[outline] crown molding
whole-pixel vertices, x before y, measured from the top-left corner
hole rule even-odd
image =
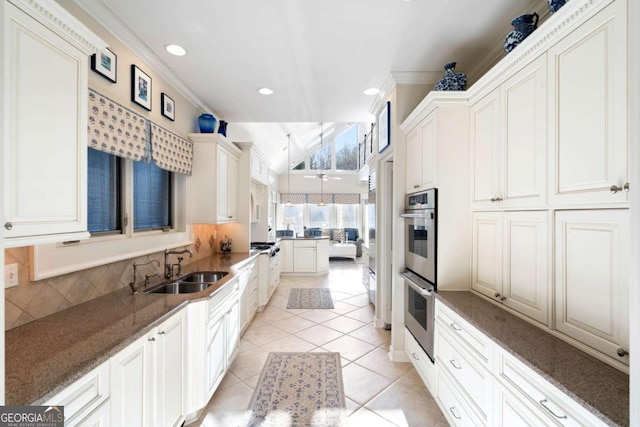
[[[467,72],[468,82],[470,87],[484,75],[490,71],[499,61],[505,57],[504,45],[504,41],[507,36],[514,28],[509,27],[497,41],[484,53],[479,61],[475,62]],[[539,16],[539,25],[545,22],[551,15],[548,4],[548,0],[539,0],[527,10],[527,14],[537,13]]]
[[[108,8],[99,0],[73,0],[77,5],[132,51],[137,56],[150,67],[184,97],[201,110],[210,113],[219,118],[213,109],[203,100],[181,79],[127,26]]]
[[[89,55],[105,49],[108,44],[98,36],[65,9],[55,2],[50,0],[10,0],[11,3],[44,25],[58,35],[78,48],[84,53]]]

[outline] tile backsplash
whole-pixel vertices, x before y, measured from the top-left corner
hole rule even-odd
[[[5,289],[5,329],[8,330],[46,316],[128,286],[132,279],[133,263],[144,263],[154,260],[159,260],[159,266],[155,263],[139,268],[137,280],[138,286],[142,286],[145,274],[159,274],[151,279],[152,284],[162,280],[164,255],[160,252],[104,265],[38,281],[29,281],[30,260],[28,247],[5,249],[5,264],[17,263],[19,271],[19,286]],[[188,247],[194,254],[194,258],[184,257],[185,264],[210,256],[217,251],[216,244],[211,244],[217,226],[193,224],[194,243]]]

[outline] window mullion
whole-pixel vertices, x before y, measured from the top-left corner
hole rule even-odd
[[[123,192],[123,218],[126,218],[123,230],[123,233],[130,237],[133,236],[134,225],[133,198],[133,161],[128,159],[124,160],[123,176],[122,178],[123,186],[122,185]]]

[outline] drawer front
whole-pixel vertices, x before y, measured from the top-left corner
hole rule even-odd
[[[457,382],[460,387],[468,396],[478,411],[481,418],[486,421],[491,410],[492,406],[492,393],[493,381],[491,373],[483,366],[466,352],[462,346],[456,345],[456,340],[444,331],[439,330],[436,336],[437,344],[437,362],[441,368],[447,371]]]
[[[483,363],[486,368],[489,369],[489,362],[492,358],[493,346],[492,341],[474,327],[436,299],[436,317],[441,323],[441,325],[459,339],[478,360]]]
[[[217,316],[217,312],[222,306],[226,306],[229,302],[235,298],[238,298],[239,284],[237,279],[233,279],[236,283],[228,283],[223,286],[220,290],[209,299],[208,304],[208,308],[209,318]]]
[[[257,309],[258,307],[258,291],[257,287],[250,293],[249,298],[249,312],[251,316]]]
[[[57,395],[47,401],[44,405],[53,405],[64,406],[65,418],[65,425],[74,426],[109,398],[109,362],[106,362],[92,371]]]
[[[484,424],[474,417],[471,411],[457,393],[454,391],[456,386],[452,384],[445,375],[439,374],[437,378],[438,390],[437,401],[448,422],[457,427],[460,426],[482,426]]]
[[[411,333],[405,328],[405,335],[406,351],[410,359],[416,370],[429,390],[433,392],[434,388],[433,387],[435,382],[436,368],[434,364],[417,342]]]
[[[604,426],[605,424],[568,396],[543,379],[539,375],[502,350],[499,357],[499,373],[498,378],[503,385],[530,402],[537,408],[538,412],[556,424],[564,426]]]
[[[302,240],[298,241],[294,241],[294,246],[295,248],[306,247],[310,247],[315,248],[316,246],[316,241],[314,240]]]

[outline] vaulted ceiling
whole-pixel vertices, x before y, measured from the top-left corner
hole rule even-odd
[[[75,0],[81,6],[85,3],[100,3],[121,21],[195,93],[222,119],[230,122],[229,131],[241,133],[244,141],[250,138],[271,161],[273,169],[280,173],[286,170],[286,134],[292,132],[293,158],[305,151],[309,140],[317,136],[318,122],[371,122],[370,108],[376,98],[362,94],[366,88],[380,87],[392,72],[442,72],[443,64],[457,60],[457,70],[467,71],[509,31],[511,18],[528,11],[541,0],[199,0]],[[180,44],[188,53],[182,57],[171,56],[164,47],[171,43]],[[267,97],[256,92],[262,87],[270,87],[275,93]]]

